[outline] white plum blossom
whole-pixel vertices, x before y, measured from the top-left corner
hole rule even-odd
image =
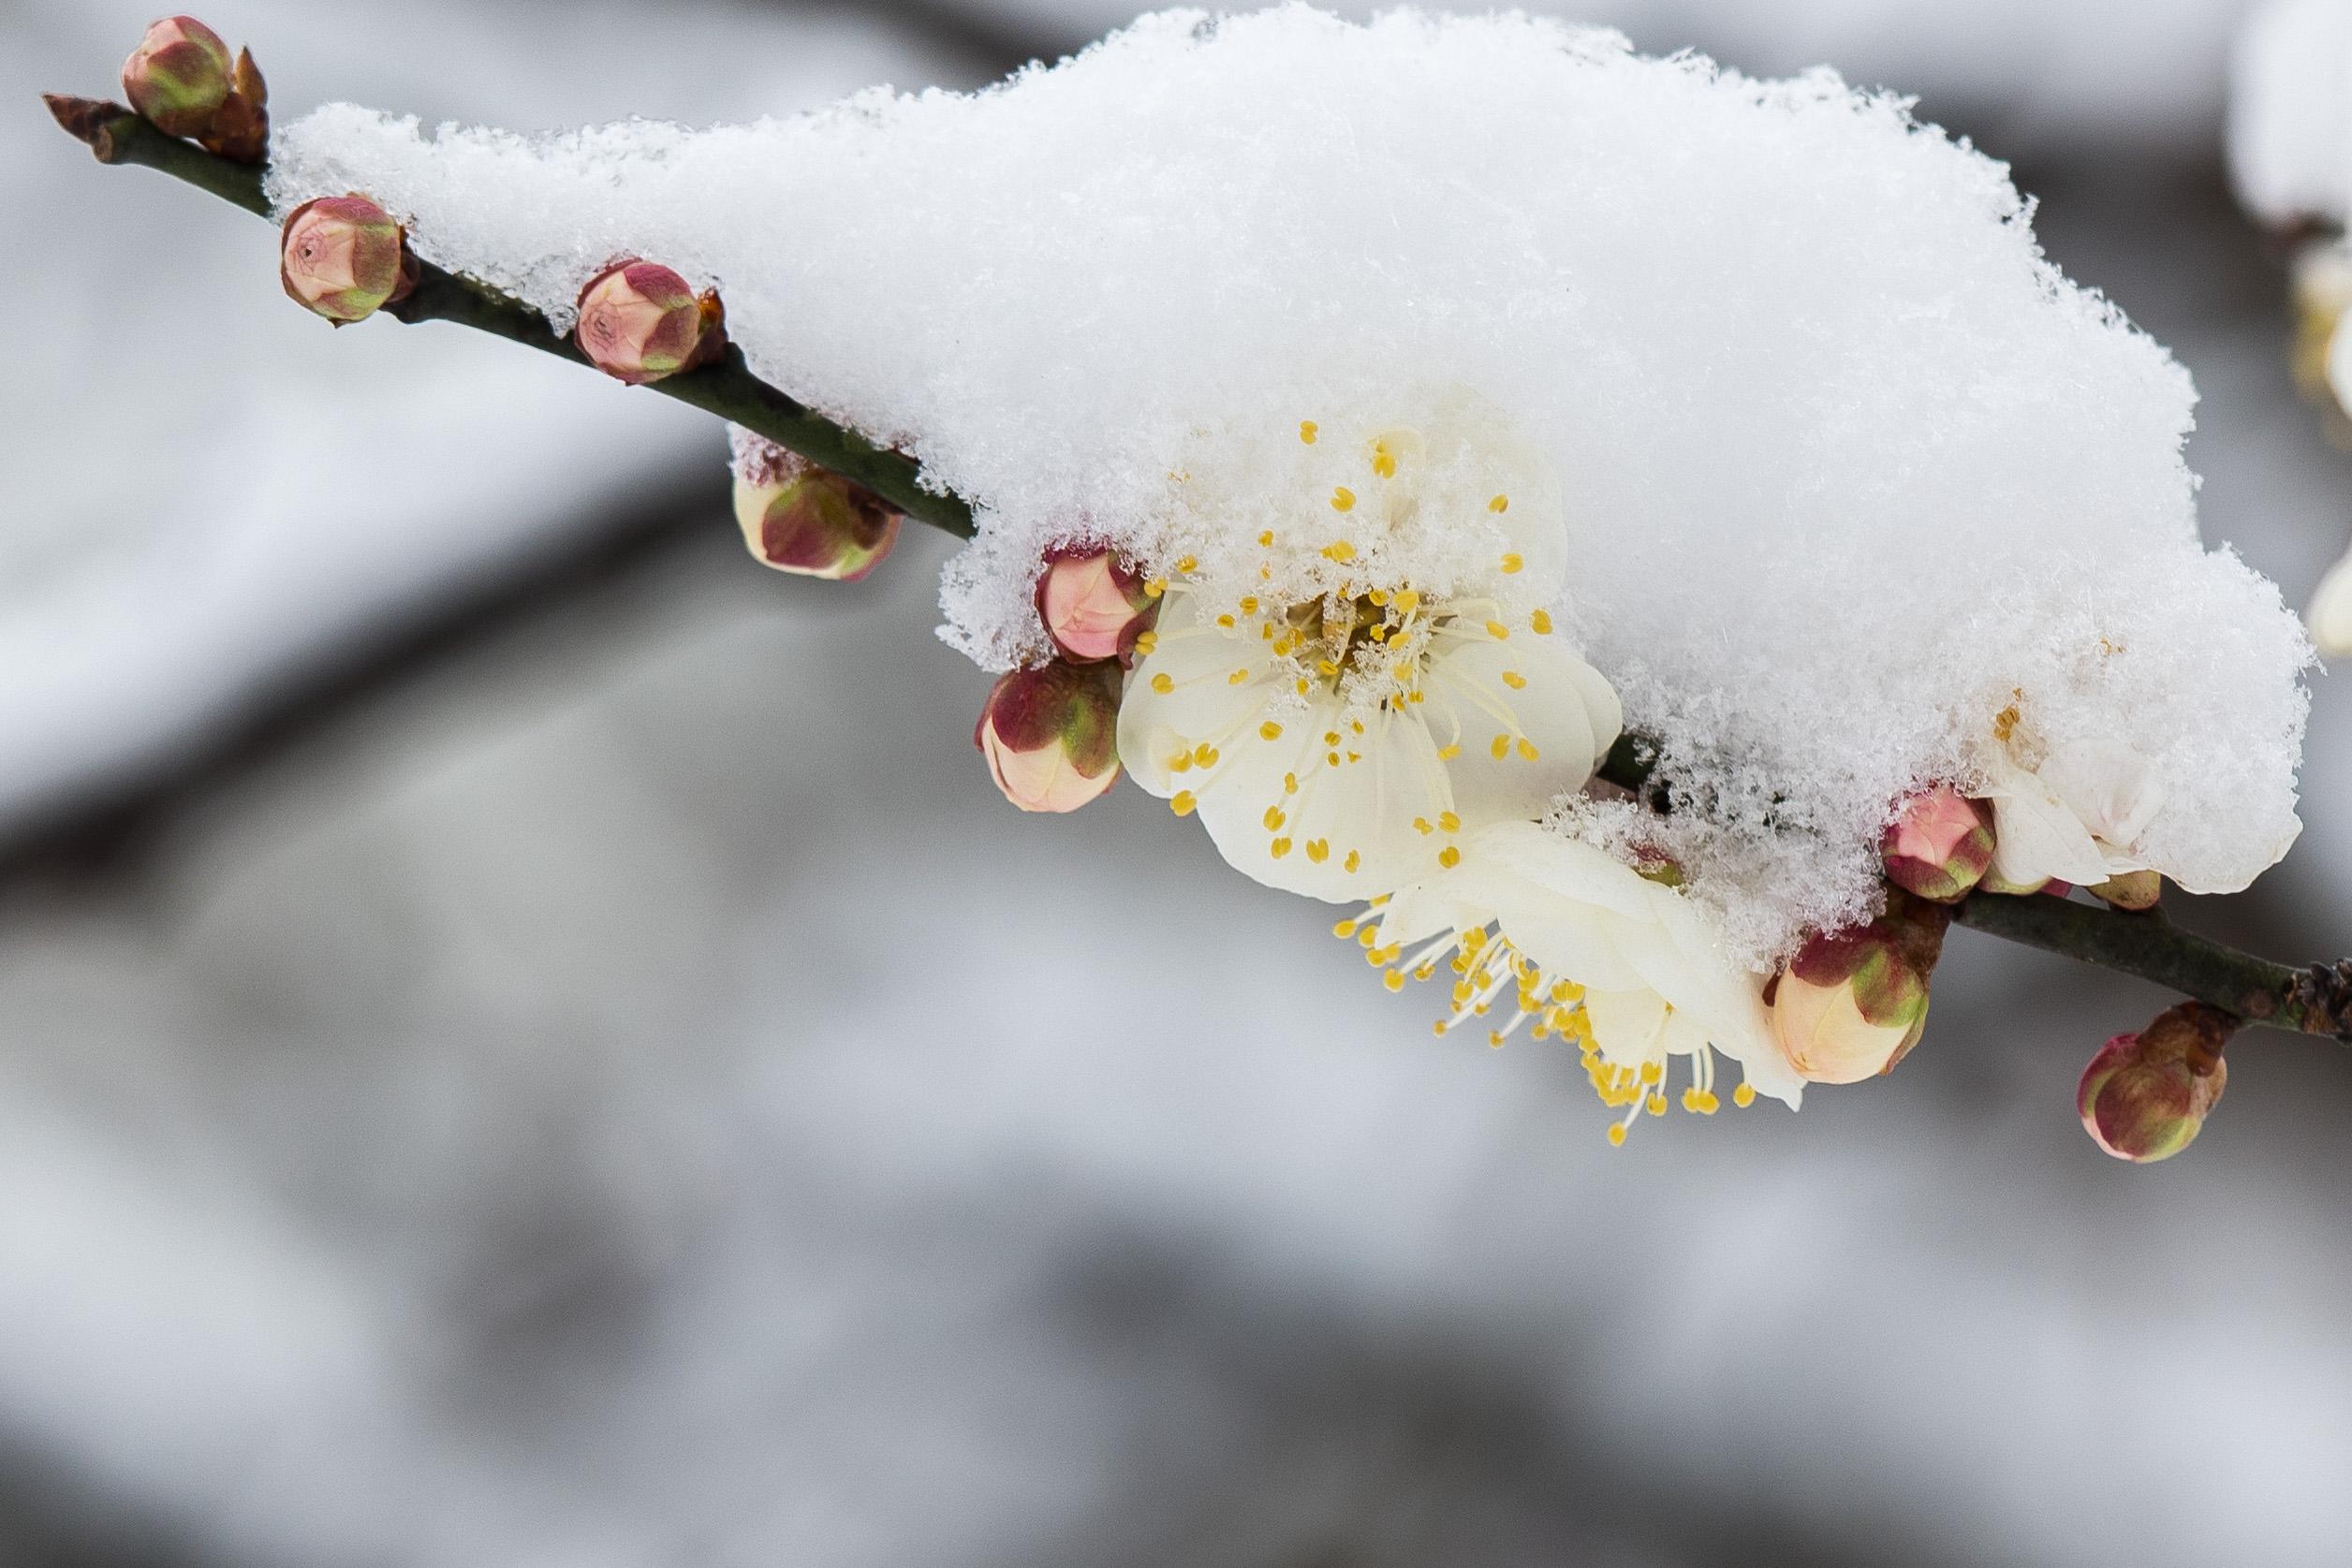
[[[1127,686],[1120,720],[1120,757],[1130,777],[1184,814],[1197,813],[1227,860],[1260,883],[1333,901],[1360,901],[1458,863],[1463,840],[1488,823],[1534,819],[1586,783],[1619,734],[1623,710],[1608,682],[1564,643],[1546,607],[1565,576],[1557,489],[1541,462],[1477,400],[1456,394],[1435,402],[1429,421],[1351,431],[1305,420],[1281,433],[1281,454],[1243,447],[1246,489],[1217,470],[1188,470],[1178,479],[1183,506],[1240,526],[1249,549],[1216,559],[1185,558]]]
[[[2033,769],[2020,762],[2013,719],[2000,735],[1983,749],[1979,764],[1988,781],[1980,793],[1993,805],[1995,842],[1991,874],[2001,883],[2029,889],[2052,879],[2079,886],[2094,886],[2135,872],[2155,869],[2139,842],[2163,803],[2164,787],[2146,756],[2127,744],[2095,740],[2074,741],[2052,750]]]
[[[1730,1097],[1743,1106],[1760,1092],[1797,1107],[1805,1084],[1775,1043],[1762,995],[1766,976],[1747,971],[1728,953],[1718,925],[1678,887],[1665,864],[1645,874],[1600,847],[1532,822],[1497,823],[1470,837],[1457,864],[1387,899],[1336,930],[1362,945],[1393,990],[1407,980],[1450,973],[1452,1009],[1439,1033],[1485,1019],[1490,1043],[1499,1046],[1524,1024],[1538,1037],[1557,1033],[1585,1046],[1587,1070],[1605,1102],[1625,1112],[1610,1135],[1619,1144],[1639,1114],[1664,1115],[1674,1059],[1686,1062],[1683,1108],[1708,1115],[1718,1107],[1716,1055],[1737,1062],[1743,1077]]]

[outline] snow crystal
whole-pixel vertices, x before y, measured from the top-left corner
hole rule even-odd
[[[1638,58],[1618,36],[1514,17],[1442,19],[1395,12],[1360,27],[1297,6],[1213,22],[1195,12],[1153,16],[1077,58],[978,95],[868,93],[815,116],[701,131],[639,122],[533,140],[326,108],[280,134],[273,199],[362,189],[411,222],[419,253],[519,294],[563,324],[581,284],[617,254],[644,254],[723,290],[730,328],[759,374],[922,462],[928,479],[974,502],[982,535],[948,571],[948,637],[990,666],[1040,651],[1028,591],[1042,546],[1079,535],[1121,542],[1158,570],[1239,571],[1246,535],[1308,546],[1330,517],[1299,431],[1411,430],[1491,409],[1478,440],[1537,456],[1565,522],[1557,619],[1624,696],[1629,725],[1658,737],[1680,807],[1660,835],[1751,960],[1785,950],[1801,926],[1858,916],[1876,896],[1873,843],[1894,798],[1927,779],[1975,779],[1997,722],[2028,751],[2075,740],[2125,742],[2150,756],[2166,799],[2141,845],[2182,881],[2219,886],[2250,878],[2292,839],[2306,644],[2271,587],[2229,553],[2201,549],[2183,447],[2195,394],[2166,352],[2044,261],[2005,168],[1825,71],[1759,82],[1690,57]],[[1400,584],[1466,576],[1492,559],[1496,535],[1467,526],[1399,538],[1379,571]],[[1312,558],[1287,554],[1265,568],[1276,593]]]
[[[2248,22],[2237,48],[2228,121],[2229,165],[2241,199],[2256,216],[2282,226],[2313,219],[2342,223],[2352,204],[2352,0],[2274,0]]]

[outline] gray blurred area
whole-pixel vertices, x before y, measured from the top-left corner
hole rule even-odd
[[[661,403],[439,328],[327,331],[276,297],[266,227],[140,171],[97,169],[31,110],[34,89],[99,90],[147,14],[115,0],[0,0],[8,283],[36,321],[0,453],[0,1564],[1310,1568],[2333,1564],[2352,1562],[2351,1062],[2306,1040],[2249,1036],[2224,1107],[2188,1156],[2144,1170],[2103,1159],[2073,1121],[2073,1080],[2096,1043],[2164,1004],[2151,989],[1955,932],[1926,1043],[1894,1077],[1779,1108],[1643,1122],[1617,1151],[1572,1060],[1431,1037],[1432,996],[1389,997],[1317,911],[1226,872],[1195,827],[1129,789],[1069,819],[1023,818],[996,799],[968,739],[985,680],[930,636],[944,540],[914,531],[875,579],[848,588],[778,579],[746,561],[726,512],[720,434]],[[2052,255],[2175,349],[2198,377],[2205,524],[2301,599],[2352,526],[2352,467],[2287,384],[2281,279],[2219,176],[2220,53],[2237,7],[2169,0],[2118,43],[2108,7],[1994,6],[1956,36],[1949,7],[1688,1],[1611,8],[1648,48],[1703,45],[1763,70],[1856,50],[1856,75],[1922,90],[1922,112],[2015,159]],[[547,126],[642,110],[702,119],[791,110],[874,80],[972,84],[1115,20],[1091,0],[925,0],[877,7],[413,3],[391,32],[375,6],[224,0],[207,18],[260,53],[282,108],[342,97]],[[2179,917],[2288,958],[2352,951],[2352,710],[2316,678],[2302,843],[2255,892]]]

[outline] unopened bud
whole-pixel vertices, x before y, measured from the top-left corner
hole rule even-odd
[[[122,81],[130,105],[168,136],[185,137],[203,135],[231,94],[233,60],[222,37],[193,17],[176,16],[154,22],[125,64]]]
[[[851,582],[868,575],[892,550],[899,535],[902,514],[871,491],[836,473],[813,465],[791,451],[739,428],[735,432],[734,506],[747,546],[758,561],[782,571]]]
[[[1984,806],[1964,797],[1948,784],[1939,784],[1904,801],[1882,836],[1880,849],[1888,880],[1920,897],[1941,902],[1958,901],[1976,887],[1991,866],[1994,846],[1991,813]]]
[[[1131,666],[1138,637],[1154,626],[1160,600],[1147,592],[1145,579],[1125,566],[1112,552],[1098,547],[1061,547],[1048,552],[1035,590],[1036,608],[1050,636],[1065,656],[1080,663],[1115,658]]]
[[[1071,812],[1102,795],[1117,779],[1116,732],[1121,680],[1117,667],[1100,663],[1080,666],[1058,660],[1040,667],[1008,672],[992,689],[974,735],[1005,798],[1023,811],[1044,813]]]
[[[2162,874],[2152,870],[2140,870],[2119,874],[2100,883],[2089,886],[2086,890],[2113,906],[2131,911],[2143,911],[2155,907],[2161,899]]]
[[[282,282],[287,293],[308,309],[339,326],[365,319],[386,304],[405,297],[417,281],[415,262],[406,251],[403,227],[371,199],[357,195],[313,199],[293,211],[282,231]]]
[[[611,266],[586,284],[579,298],[575,339],[582,353],[599,369],[628,385],[651,384],[716,359],[725,344],[722,312],[714,291],[697,297],[684,278],[669,267],[632,258]]]
[[[1921,1037],[1929,1007],[1929,983],[1951,914],[1947,907],[1890,887],[1886,913],[1867,925],[1809,938],[1775,981],[1770,1006],[1775,1037],[1791,1066],[1809,1081],[1844,1085],[1891,1070]]]
[[[2117,1034],[2101,1048],[2084,1071],[2078,1091],[2078,1109],[2086,1131],[2109,1155],[2136,1163],[2151,1163],[2170,1157],[2191,1144],[2225,1090],[2227,1072],[2222,1050],[2242,1023],[2232,1014],[2192,1001],[2169,1009],[2139,1033]]]

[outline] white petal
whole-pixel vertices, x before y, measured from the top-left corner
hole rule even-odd
[[[1467,825],[1538,818],[1561,796],[1580,789],[1614,738],[1618,710],[1612,697],[1604,711],[1594,712],[1589,667],[1560,645],[1522,631],[1507,639],[1448,636],[1441,638],[1425,676],[1426,699],[1418,710],[1441,745],[1451,740],[1462,749],[1447,765],[1456,810]],[[1492,755],[1499,737],[1504,755]]]
[[[1993,790],[1995,850],[1991,872],[2005,881],[2027,887],[2051,877],[2079,885],[2094,885],[2109,876],[2106,856],[2079,818],[2032,775],[2018,774],[2008,785]]]
[[[2149,758],[2132,747],[2110,742],[2084,741],[2058,748],[2037,770],[2040,778],[2090,831],[2116,851],[2130,850],[2164,804],[2165,789]]]
[[[1617,991],[1588,989],[1582,1004],[1601,1056],[1615,1066],[1633,1066],[1663,1057],[1663,1036],[1668,1016],[1667,1004],[1653,991],[1639,989]]]

